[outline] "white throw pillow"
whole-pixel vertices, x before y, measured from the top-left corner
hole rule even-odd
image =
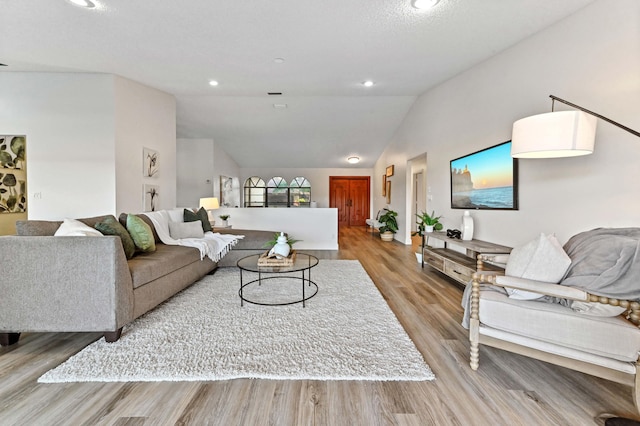
[[[55,233],[54,235],[57,236],[104,236],[101,232],[96,229],[92,228],[85,224],[77,220],[73,219],[65,218],[63,222]]]
[[[169,221],[169,231],[170,235],[173,239],[194,238],[204,238],[204,233],[201,221],[185,222],[177,222]]]
[[[546,236],[542,233],[538,238],[522,246],[513,249],[506,266],[505,275],[551,283],[558,283],[563,278],[571,263],[571,260],[553,234]],[[537,293],[514,289],[506,289],[510,298],[521,300],[535,300],[544,296]]]

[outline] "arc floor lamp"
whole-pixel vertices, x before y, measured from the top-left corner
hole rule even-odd
[[[591,154],[594,148],[596,127],[598,118],[610,123],[640,138],[640,132],[634,130],[599,114],[550,94],[552,101],[552,112],[524,118],[515,122],[513,126],[511,156],[517,158],[549,158],[578,156]],[[555,100],[579,110],[554,112]]]

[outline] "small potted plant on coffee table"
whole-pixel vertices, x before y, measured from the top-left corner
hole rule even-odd
[[[377,220],[382,224],[379,229],[380,234],[382,241],[393,241],[394,235],[398,230],[397,217],[398,213],[392,210],[388,210],[382,215]]]

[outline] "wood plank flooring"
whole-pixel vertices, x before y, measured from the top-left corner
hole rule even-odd
[[[17,345],[0,349],[0,425],[378,425],[602,425],[603,421],[596,417],[603,412],[637,418],[628,387],[495,349],[481,347],[480,369],[476,372],[470,370],[467,331],[459,325],[463,314],[460,302],[462,290],[451,281],[428,267],[421,268],[413,255],[414,248],[394,242],[385,243],[362,228],[341,228],[339,236],[340,251],[317,251],[312,253],[323,259],[359,259],[438,378],[431,382],[306,381],[238,380],[215,382],[151,383],[95,383],[37,384],[38,377],[96,339],[96,333],[57,333],[24,334]]]

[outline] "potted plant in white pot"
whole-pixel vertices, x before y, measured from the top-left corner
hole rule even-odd
[[[228,222],[227,222],[231,215],[225,214],[219,216],[222,221],[222,227],[226,227],[228,226]]]
[[[420,252],[415,253],[418,263],[422,263],[422,258],[425,245],[425,234],[435,231],[439,231],[443,229],[443,225],[439,221],[443,216],[435,216],[435,212],[433,210],[430,216],[428,213],[422,212],[422,214],[416,214],[418,219],[416,223],[417,225],[417,231],[411,235],[419,235],[421,238],[421,248]]]
[[[396,218],[398,214],[396,211],[388,210],[377,219],[382,224],[379,229],[381,239],[384,241],[392,241],[394,235],[398,230],[398,226]]]

